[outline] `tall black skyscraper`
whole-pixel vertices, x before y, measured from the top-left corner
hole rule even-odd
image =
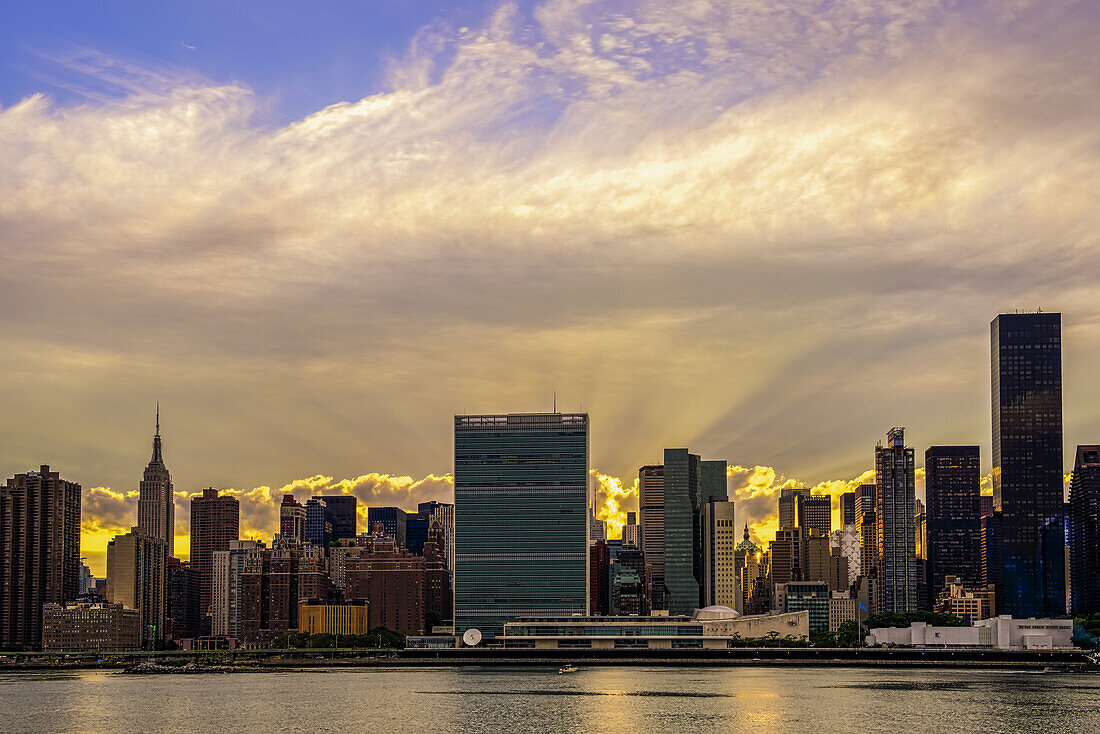
[[[328,520],[331,522],[333,539],[355,538],[357,534],[357,498],[353,495],[320,495],[326,506]]]
[[[924,551],[929,584],[929,599],[934,600],[937,594],[943,589],[946,577],[960,576],[967,587],[977,587],[981,581],[980,451],[978,446],[933,446],[926,450],[925,464],[926,474],[926,542]]]
[[[847,492],[840,495],[839,499],[841,522],[841,527],[849,525],[858,525],[858,520],[856,512],[856,492]]]
[[[1064,550],[1064,536],[1060,314],[1054,313],[999,314],[991,323],[992,429],[994,508],[1001,512],[1000,568],[994,569],[997,611],[1019,617],[1039,617],[1065,614],[1065,573]]]
[[[1077,449],[1070,493],[1069,512],[1070,575],[1071,589],[1071,610],[1076,615],[1100,612],[1100,445],[1081,445]]]

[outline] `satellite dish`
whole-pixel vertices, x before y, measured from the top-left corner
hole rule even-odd
[[[464,644],[471,647],[476,646],[482,641],[482,633],[477,628],[470,628],[465,631],[462,637]]]

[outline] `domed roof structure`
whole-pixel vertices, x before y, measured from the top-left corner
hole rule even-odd
[[[749,540],[749,531],[747,522],[744,529],[743,541],[735,547],[735,551],[745,551],[749,553],[756,552],[760,548]]]
[[[695,610],[693,618],[698,621],[723,620],[733,619],[742,616],[736,611],[726,606],[720,605],[714,605]]]

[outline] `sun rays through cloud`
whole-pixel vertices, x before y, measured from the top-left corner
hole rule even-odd
[[[915,445],[980,442],[989,471],[988,321],[996,313],[1040,304],[1066,314],[1066,437],[1100,432],[1100,386],[1088,370],[1100,357],[1100,307],[1093,268],[1100,229],[1093,193],[1100,187],[1100,66],[1093,51],[1100,15],[1094,4],[1061,0],[830,3],[750,0],[550,0],[497,3],[479,20],[431,18],[373,74],[369,93],[280,119],[279,96],[193,66],[211,44],[188,38],[174,63],[86,47],[34,50],[43,90],[0,106],[0,310],[0,386],[6,413],[25,417],[0,445],[7,472],[43,462],[35,447],[57,447],[49,461],[85,487],[85,532],[93,539],[127,528],[146,439],[142,419],[155,399],[166,405],[166,444],[181,507],[202,486],[238,487],[249,532],[271,532],[280,493],[339,492],[396,503],[449,496],[453,413],[546,410],[553,394],[591,414],[597,512],[615,536],[637,503],[636,468],[666,446],[686,446],[731,462],[730,491],[755,538],[770,539],[774,494],[800,476],[832,496],[864,480],[874,440],[888,425],[905,424]]]

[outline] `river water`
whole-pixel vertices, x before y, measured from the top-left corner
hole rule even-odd
[[[949,732],[1100,732],[1100,675],[947,669],[708,667],[693,668],[593,667],[562,676],[550,668],[393,668],[222,674],[128,676],[114,672],[0,673],[0,732],[195,732],[310,731],[430,734],[453,732],[705,732],[720,731],[815,732]]]

